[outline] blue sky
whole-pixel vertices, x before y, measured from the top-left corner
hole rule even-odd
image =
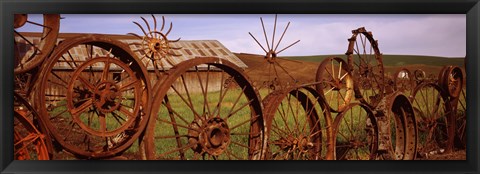
[[[344,54],[348,46],[347,39],[351,37],[351,30],[360,27],[364,27],[373,33],[375,39],[379,40],[380,51],[384,54],[425,55],[451,57],[464,57],[466,53],[466,16],[462,14],[433,14],[429,15],[417,14],[371,14],[283,14],[279,14],[275,39],[277,42],[289,20],[291,23],[279,47],[282,48],[297,40],[302,40],[297,44],[281,53],[280,56],[303,55]],[[156,14],[157,22],[161,23],[161,16],[165,16],[167,25],[173,21],[173,28],[168,39],[196,40],[201,39],[218,40],[233,52],[240,52],[260,54],[265,54],[247,32],[251,32],[264,46],[265,42],[259,17],[263,17],[270,43],[273,30],[274,14],[164,14]],[[86,33],[125,34],[131,32],[140,34],[143,32],[132,22],[135,21],[145,26],[140,16],[145,17],[153,26],[153,20],[150,14],[63,14],[61,22],[60,33]],[[28,31],[35,30],[34,27],[23,27],[19,31]],[[32,20],[39,20],[39,15],[30,15]]]

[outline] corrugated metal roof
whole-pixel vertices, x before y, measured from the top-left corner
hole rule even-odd
[[[180,40],[180,41],[170,43],[171,47],[178,47],[182,49],[178,50],[171,50],[176,54],[182,56],[170,56],[169,59],[172,63],[176,64],[186,60],[195,58],[196,57],[218,57],[229,61],[242,68],[246,68],[249,67],[229,50],[223,44],[216,40]],[[105,35],[117,39],[130,45],[131,50],[135,52],[139,58],[144,57],[145,52],[141,51],[142,46],[141,44],[142,40],[130,35]],[[78,46],[71,50],[70,52],[73,58],[77,61],[84,61],[89,55],[84,46]],[[21,33],[29,40],[38,42],[41,33]],[[58,42],[67,38],[83,35],[88,35],[86,34],[61,33],[59,35]],[[24,43],[24,45],[20,47],[20,52],[24,53],[30,48],[23,39],[17,37],[15,38],[18,43]],[[108,53],[104,50],[99,48],[93,48],[94,56],[104,56]],[[153,70],[153,66],[152,63],[146,63],[152,60],[147,59],[143,59],[145,65],[147,65],[149,70]],[[165,69],[169,69],[173,66],[163,59],[163,64]],[[69,66],[65,62],[65,67]]]

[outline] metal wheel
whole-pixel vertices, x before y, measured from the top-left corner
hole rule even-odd
[[[301,88],[293,88],[283,91],[277,91],[270,94],[263,100],[265,106],[264,110],[268,132],[267,133],[269,150],[266,159],[283,160],[316,160],[333,158],[332,125],[332,120],[329,112],[326,108],[325,103],[318,93],[313,88],[307,87]]]
[[[433,151],[448,152],[452,150],[453,140],[455,132],[453,121],[453,113],[448,94],[441,89],[442,88],[435,83],[422,83],[415,89],[410,97],[417,121],[418,129],[418,151],[420,155],[424,155]]]
[[[188,60],[180,63],[170,70],[167,77],[153,88],[156,92],[152,108],[152,115],[146,133],[145,147],[147,159],[196,160],[205,159],[221,160],[226,159],[233,160],[262,159],[264,154],[264,125],[261,102],[257,91],[252,87],[250,82],[242,71],[232,63],[224,59],[212,57],[203,57]]]
[[[142,30],[143,36],[133,33],[127,33],[134,36],[143,41],[136,44],[140,45],[140,49],[134,50],[134,52],[140,52],[140,54],[144,56],[140,57],[140,58],[146,67],[153,66],[156,74],[159,78],[166,69],[166,67],[170,67],[180,62],[172,58],[172,56],[175,57],[182,56],[174,52],[175,50],[179,50],[182,48],[172,47],[171,43],[179,42],[180,38],[175,40],[169,40],[168,37],[172,29],[173,25],[171,21],[170,26],[166,32],[163,31],[165,27],[165,19],[162,15],[162,23],[159,30],[157,30],[157,21],[156,17],[152,14],[153,24],[153,28],[151,28],[150,24],[145,18],[141,17],[146,26],[148,30],[146,30],[143,26],[136,22],[132,22],[136,25]]]
[[[421,83],[426,80],[427,77],[425,71],[421,70],[422,69],[418,69],[414,71],[414,77],[416,82],[416,86],[417,86]]]
[[[60,14],[43,14],[43,23],[37,23],[30,20],[27,14],[14,14],[14,31],[15,39],[14,43],[15,55],[15,64],[14,73],[19,74],[24,73],[38,66],[48,57],[50,53],[53,49],[56,43],[59,31],[60,21]],[[30,28],[38,30],[41,34],[40,40],[35,40],[29,36],[25,36],[25,33],[19,32],[17,30],[23,27]]]
[[[444,90],[448,93],[450,97],[455,98],[459,97],[460,94],[463,87],[464,82],[463,73],[461,69],[459,67],[455,66],[448,66],[448,67],[443,70],[445,70],[443,74],[442,73],[439,75],[443,75],[442,77],[438,77],[439,81],[439,83]]]
[[[319,66],[317,70],[316,77],[316,81],[320,83],[316,85],[316,89],[325,100],[331,112],[342,112],[347,106],[351,102],[354,95],[354,84],[353,79],[348,69],[348,65],[345,61],[340,58],[336,57],[331,57],[324,60]]]
[[[444,71],[443,77],[439,77],[439,84],[441,84],[443,88],[449,92],[452,108],[455,114],[456,123],[455,146],[461,148],[466,148],[466,92],[465,81],[466,79],[464,71],[458,67],[454,66],[448,66]]]
[[[34,123],[35,121],[39,127],[40,127],[37,113],[35,111],[27,101],[22,97],[16,93],[14,93],[15,108],[14,111],[14,160],[49,160],[50,158],[49,153],[46,142],[46,137]]]
[[[398,70],[397,71],[394,75],[393,80],[394,78],[394,90],[397,91],[401,92],[408,95],[413,90],[415,86],[414,81],[414,76],[409,70],[405,68],[402,68]]]
[[[363,27],[362,27],[352,31],[353,35],[349,40],[348,38],[349,44],[346,55],[348,56],[348,63],[351,69],[355,84],[355,93],[357,98],[360,98],[360,101],[366,104],[372,108],[374,108],[383,97],[385,88],[384,81],[384,70],[382,56],[378,47],[378,42],[373,37],[372,33],[368,31]]]
[[[466,148],[467,141],[466,140],[466,121],[467,117],[466,110],[466,88],[464,87],[461,92],[456,102],[456,106],[454,106],[456,112],[455,116],[456,120],[456,145],[461,148]]]
[[[389,160],[414,160],[416,156],[417,144],[417,127],[414,110],[408,98],[400,92],[397,92],[385,97],[377,108],[377,111],[383,111],[377,113],[376,119],[379,126],[379,147],[380,159]]]
[[[261,16],[260,19],[266,44],[262,46],[258,40],[249,31],[249,34],[261,48],[265,54],[264,58],[268,64],[264,69],[268,71],[266,77],[260,76],[263,82],[262,86],[258,87],[258,91],[265,87],[267,90],[267,94],[275,90],[281,89],[284,90],[299,83],[297,82],[299,81],[295,78],[286,70],[285,65],[281,65],[277,57],[280,53],[286,50],[301,41],[298,40],[287,46],[281,49],[278,49],[281,42],[290,24],[290,22],[287,24],[280,38],[276,44],[275,42],[277,19],[277,15],[275,15],[275,18],[271,42],[269,42],[269,38],[267,37],[267,33],[264,26],[263,18]],[[287,61],[291,61],[293,60],[283,59],[281,60]],[[292,61],[295,62],[299,61]]]
[[[370,160],[376,158],[378,146],[378,126],[373,113],[369,107],[363,104],[357,103],[350,103],[344,111],[340,113],[336,116],[333,124],[334,142],[335,159],[340,160]]]
[[[148,119],[150,88],[150,83],[147,78],[146,68],[137,59],[127,46],[121,42],[108,38],[102,35],[88,35],[63,41],[52,54],[50,59],[42,68],[35,101],[49,130],[56,141],[65,149],[79,158],[108,158],[119,154],[128,148],[144,129]],[[87,56],[75,53],[86,52]]]

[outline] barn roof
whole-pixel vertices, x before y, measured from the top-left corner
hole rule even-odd
[[[175,64],[183,61],[197,57],[217,57],[222,58],[228,60],[241,68],[245,68],[249,67],[236,56],[227,48],[220,42],[216,40],[180,40],[180,41],[169,44],[173,47],[180,47],[180,50],[173,50],[174,53],[181,56],[172,56],[170,60],[172,60]],[[130,45],[131,50],[135,52],[139,58],[143,57],[146,52],[140,51],[135,51],[142,48],[141,40],[133,36],[127,35],[105,35],[107,36],[121,41]],[[82,47],[78,47],[71,51],[73,58],[81,61],[86,59],[88,56],[87,52]],[[88,34],[80,33],[60,33],[58,39],[58,43],[66,38],[82,36]],[[33,41],[35,44],[40,38],[40,33],[22,33],[27,39]],[[147,63],[150,59],[143,59],[145,65],[147,65],[149,70],[153,70],[153,66],[151,63]],[[98,50],[94,50],[95,54],[99,56],[103,56],[107,53],[104,51]],[[164,60],[165,69],[169,69],[173,66]],[[16,38],[19,43],[26,42],[22,39]],[[20,50],[20,52],[26,52],[27,47],[23,49],[25,50]]]

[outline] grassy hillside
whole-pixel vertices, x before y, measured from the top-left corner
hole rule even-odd
[[[464,62],[464,58],[458,57],[460,58],[450,58],[430,56],[403,55],[383,55],[383,61],[385,66],[397,66],[410,65],[419,64],[435,66],[454,65],[458,66],[463,67]],[[346,60],[346,55],[320,55],[316,56],[303,56],[285,57],[281,57],[288,59],[305,61],[314,62],[320,62],[326,58],[331,56],[335,56],[343,58]]]
[[[455,65],[463,67],[463,58],[443,58],[428,56],[412,56],[390,55],[384,55],[385,71],[385,76],[391,76],[401,68],[406,68],[412,72],[418,69],[425,71],[427,75],[432,74],[436,76],[444,65]],[[319,65],[322,60],[333,55],[325,55],[323,56],[309,56],[287,57],[281,57],[277,60],[288,72],[288,74],[282,71],[279,71],[280,78],[285,79],[289,79],[288,75],[291,75],[302,83],[314,82],[316,72]],[[258,55],[243,53],[235,53],[235,55],[241,59],[248,67],[246,72],[253,82],[260,84],[269,77],[273,75],[273,73],[268,71],[268,63],[263,59],[263,55]],[[342,59],[346,60],[346,56],[341,54]]]

